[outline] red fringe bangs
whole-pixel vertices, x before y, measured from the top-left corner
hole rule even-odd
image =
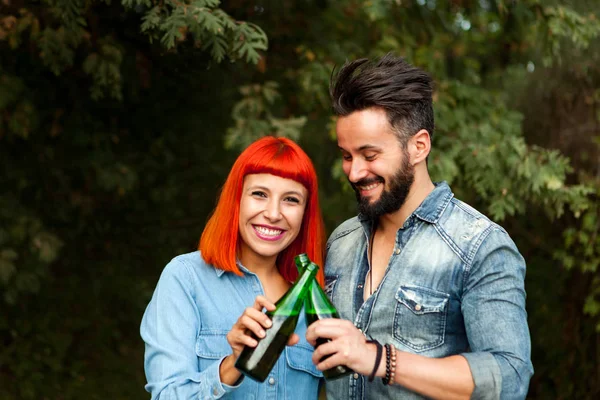
[[[278,255],[278,267],[283,277],[289,281],[295,280],[298,274],[293,259],[297,254],[306,253],[312,261],[322,267],[325,239],[325,231],[318,198],[318,184],[315,169],[309,157],[295,142],[286,138],[277,138],[268,136],[255,141],[239,156],[232,168],[220,194],[217,205],[202,234],[199,245],[202,256],[207,263],[224,270],[242,275],[236,263],[239,234],[239,208],[244,177],[251,174],[267,173],[298,182],[305,186],[309,193],[309,197],[304,214],[301,231],[296,239]],[[317,276],[319,284],[324,286],[324,274],[321,267]]]

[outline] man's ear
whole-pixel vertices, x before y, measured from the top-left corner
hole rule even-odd
[[[426,160],[426,159],[430,152],[431,148],[431,139],[429,134],[427,130],[422,129],[414,135],[409,141],[409,151],[411,163],[414,166]]]

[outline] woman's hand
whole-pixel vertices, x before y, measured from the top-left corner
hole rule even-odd
[[[259,339],[265,337],[265,330],[271,327],[272,323],[270,319],[262,310],[264,307],[267,311],[271,311],[275,309],[275,305],[263,296],[257,296],[253,305],[245,309],[243,313],[238,319],[226,337],[228,342],[232,349],[234,358],[237,358],[245,346],[256,347],[258,341],[252,337],[251,332]]]
[[[259,340],[265,336],[265,330],[271,327],[272,323],[270,319],[266,314],[262,312],[263,308],[269,311],[275,310],[275,304],[271,302],[263,296],[257,296],[253,305],[245,309],[243,313],[238,319],[226,337],[228,342],[232,349],[233,354],[225,358],[220,367],[221,382],[231,385],[239,379],[240,373],[235,369],[234,364],[245,346],[252,347],[257,347],[258,341],[252,337],[252,332]],[[293,345],[299,342],[299,338],[294,332],[286,345]]]

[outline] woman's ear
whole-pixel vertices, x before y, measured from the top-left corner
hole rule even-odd
[[[431,148],[431,139],[429,134],[427,130],[422,129],[414,135],[409,141],[409,151],[411,163],[414,166],[426,160],[426,159],[430,152]]]

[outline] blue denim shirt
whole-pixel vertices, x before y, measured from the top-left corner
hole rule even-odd
[[[525,262],[507,233],[499,226],[468,205],[456,199],[445,181],[434,189],[397,232],[395,245],[387,269],[378,289],[363,303],[363,288],[368,268],[367,249],[373,223],[358,216],[343,223],[331,234],[327,245],[326,272],[326,290],[342,317],[350,320],[367,335],[383,343],[390,343],[402,351],[437,358],[460,354],[468,361],[474,381],[475,388],[472,399],[525,399],[533,369],[530,359],[530,339],[525,308]],[[346,378],[326,382],[328,399],[419,399],[423,397],[400,386],[384,386],[379,378],[370,384],[365,377],[355,374]]]
[[[164,269],[141,323],[141,335],[145,343],[145,370],[147,381],[146,390],[151,393],[153,400],[214,399],[317,399],[319,382],[323,374],[315,368],[311,360],[313,347],[305,341],[306,321],[302,312],[295,332],[300,336],[300,342],[294,346],[287,346],[266,380],[262,384],[246,377],[236,387],[221,383],[219,375],[219,367],[223,359],[232,353],[226,335],[245,309],[253,304],[257,295],[265,295],[262,286],[257,276],[240,265],[243,276],[225,272],[205,263],[198,251],[174,258]]]

